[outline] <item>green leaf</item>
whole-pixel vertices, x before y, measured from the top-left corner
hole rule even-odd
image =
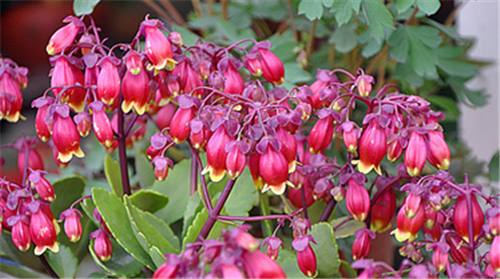
[[[324,6],[328,8],[330,8],[333,4],[334,0],[322,0]]]
[[[145,154],[136,149],[135,160],[135,165],[137,173],[139,177],[139,181],[142,188],[147,188],[151,187],[155,180],[155,177],[154,170],[150,163]]]
[[[108,261],[102,262],[96,255],[93,248],[93,241],[90,243],[88,248],[93,259],[96,264],[106,272],[114,276],[119,277],[129,278],[133,277],[137,275],[141,272],[143,265],[137,261],[122,248],[114,239],[110,239],[113,247],[113,251],[112,256]]]
[[[216,26],[217,30],[221,31],[224,36],[231,42],[235,42],[238,41],[240,37],[238,33],[238,29],[234,25],[223,19],[219,19],[216,23]]]
[[[185,247],[187,243],[191,243],[194,242],[201,231],[202,228],[208,219],[209,215],[208,211],[204,208],[196,215],[192,223],[187,230],[187,232],[182,241],[183,246]]]
[[[469,89],[465,87],[466,80],[462,78],[455,77],[451,77],[447,79],[447,81],[453,90],[456,94],[459,99],[464,103],[468,105],[475,106],[482,106],[486,104],[489,96],[485,94],[484,90],[480,90],[474,91]]]
[[[364,44],[363,48],[362,49],[362,53],[361,53],[364,57],[369,58],[373,56],[378,53],[381,49],[383,44],[383,42],[379,42],[372,38],[369,33],[367,29],[361,33],[357,38],[357,39],[360,44]],[[385,37],[390,37],[388,32]],[[391,34],[393,33],[392,31]]]
[[[499,152],[497,151],[490,161],[488,166],[489,170],[489,177],[491,181],[499,181],[500,177],[499,176],[500,162]]]
[[[300,67],[297,63],[293,62],[294,63],[286,63],[284,64],[285,72],[285,81],[287,81],[294,84],[307,82],[313,79],[312,75]]]
[[[188,26],[194,29],[202,29],[214,27],[216,23],[221,17],[219,16],[204,16],[202,17],[198,17],[193,19],[188,22]]]
[[[174,234],[174,233],[168,224],[167,224],[162,220],[152,214],[148,212],[141,212],[142,215],[147,222],[159,231],[162,236],[163,237],[172,245],[174,249],[179,250],[180,250],[180,245],[178,236]]]
[[[354,49],[358,43],[356,31],[357,25],[353,23],[349,23],[336,28],[329,40],[329,43],[334,43],[335,50],[341,53],[347,53]]]
[[[330,278],[339,272],[340,262],[337,245],[332,227],[327,223],[317,223],[311,227],[311,234],[314,238],[318,245],[312,245],[312,247],[315,252],[317,260],[318,278]]]
[[[106,155],[104,165],[104,169],[105,175],[107,179],[114,194],[119,197],[123,196],[123,189],[122,184],[121,173],[119,163],[115,161],[108,155]]]
[[[18,278],[47,278],[48,275],[40,273],[27,267],[23,266],[11,261],[2,258],[0,262],[0,277],[5,278],[13,277]]]
[[[92,13],[94,8],[100,1],[101,0],[74,0],[73,5],[73,10],[76,16],[80,16],[90,14]]]
[[[457,42],[462,42],[463,40],[458,33],[455,26],[447,26],[429,18],[425,18],[420,19],[422,22],[427,24],[438,29],[441,32],[452,39],[459,41]]]
[[[441,4],[439,0],[416,0],[418,8],[423,12],[427,14],[427,16],[429,16],[435,14],[439,9],[441,5]]]
[[[248,212],[252,209],[258,198],[258,194],[249,171],[246,167],[244,171],[236,181],[230,194],[229,195],[224,207],[228,215],[233,216],[248,216]]]
[[[322,17],[323,11],[323,4],[321,1],[311,0],[301,0],[298,7],[298,13],[299,15],[304,14],[308,19],[312,21],[316,19],[320,19]]]
[[[203,207],[203,205],[201,202],[200,195],[196,194],[194,195],[189,197],[186,209],[184,213],[183,221],[182,234],[183,238],[185,236],[190,225],[198,212],[200,212]]]
[[[373,38],[379,42],[383,39],[384,35],[384,27],[394,28],[394,25],[392,15],[382,2],[378,0],[363,0],[362,5],[362,10],[366,18],[367,22],[368,30]]]
[[[161,193],[169,198],[169,203],[162,209],[155,213],[156,216],[164,220],[169,224],[181,219],[184,215],[190,194],[190,181],[189,176],[185,175],[190,173],[191,159],[188,159],[176,164],[164,181],[155,181],[151,190]]]
[[[406,62],[408,56],[409,50],[409,36],[405,26],[401,26],[389,37],[388,43],[391,47],[389,53],[392,58],[398,62],[402,63]]]
[[[253,1],[253,7],[251,10],[251,14],[256,18],[264,18],[269,19],[273,21],[279,22],[284,20],[287,16],[287,12],[286,5],[284,1]]]
[[[353,10],[357,15],[359,12],[361,4],[361,0],[352,0],[348,1],[342,0],[335,0],[332,6],[331,11],[335,13],[335,18],[339,26],[340,26],[346,23],[351,19]]]
[[[397,8],[397,13],[400,14],[406,11],[414,4],[415,0],[396,0]]]
[[[39,259],[34,255],[34,245],[31,246],[27,251],[23,252],[19,251],[13,242],[11,238],[11,234],[4,231],[0,236],[0,256],[9,258],[16,263],[11,263],[14,265],[18,264],[22,266],[21,269],[27,268],[27,270],[34,269],[32,270],[41,271],[45,270]],[[3,269],[1,267],[0,272],[1,273]],[[12,271],[18,271],[16,268]],[[9,264],[6,262],[7,265],[11,265]]]
[[[51,205],[52,212],[55,217],[58,218],[62,212],[70,207],[72,203],[81,198],[85,186],[84,182],[81,178],[77,177],[70,177],[59,180],[53,183],[54,191],[56,195],[56,199],[54,201]]]
[[[404,63],[398,63],[394,71],[393,77],[399,80],[403,83],[407,82],[416,87],[421,87],[424,83],[424,82],[423,78],[417,75],[414,71],[410,61],[408,61]]]
[[[166,259],[163,253],[155,246],[152,246],[150,250],[150,255],[153,261],[157,267],[159,267],[163,264],[165,263]]]
[[[188,29],[182,26],[174,25],[173,26],[173,31],[180,33],[182,35],[183,43],[186,45],[190,46],[195,44],[197,39],[200,38],[198,35],[192,32]]]
[[[335,238],[346,238],[351,236],[354,235],[355,231],[365,227],[365,225],[363,222],[356,220],[350,220],[345,223],[341,226],[335,230]],[[339,224],[344,221],[349,217],[345,216],[332,220],[330,224],[332,227],[336,227]]]
[[[457,116],[460,115],[460,111],[457,105],[456,101],[448,97],[440,96],[431,96],[426,98],[429,102],[442,108],[448,111]]]
[[[444,46],[437,49],[436,52],[438,59],[437,66],[442,70],[448,74],[454,76],[466,78],[470,78],[476,75],[479,68],[479,66],[465,61],[452,60],[463,54],[464,48],[462,47]]]
[[[348,278],[357,278],[357,274],[356,270],[352,268],[350,264],[346,261],[345,260],[341,260],[341,264],[344,271]]]
[[[154,267],[153,263],[149,256],[138,241],[136,237],[124,205],[118,197],[99,188],[93,188],[93,200],[105,222],[118,243],[129,253],[141,263],[153,269]]]
[[[129,197],[130,201],[139,209],[150,212],[154,213],[163,208],[168,204],[169,198],[164,195],[156,191],[152,190],[139,190]]]
[[[59,245],[59,252],[55,253],[51,251],[48,252],[47,257],[47,261],[52,268],[59,277],[64,278],[72,278],[76,275],[78,268],[78,261],[73,254],[70,248],[63,245]]]
[[[125,199],[126,209],[132,224],[134,232],[136,235],[137,239],[144,239],[146,243],[142,243],[139,241],[144,250],[149,251],[154,246],[158,247],[163,254],[172,253],[179,253],[163,236],[158,229],[148,222],[144,216],[146,213],[136,208],[131,202],[129,198],[126,196],[123,198]]]
[[[288,250],[287,250],[281,249],[279,255],[276,260],[276,261],[282,268],[285,272],[288,278],[309,278],[305,275],[304,275],[298,266],[296,254]]]

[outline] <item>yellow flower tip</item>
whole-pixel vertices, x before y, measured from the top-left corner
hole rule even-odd
[[[140,105],[134,102],[132,105],[134,109],[134,112],[139,115],[143,115],[146,112],[147,108],[146,104],[142,105]]]
[[[234,180],[235,179],[241,174],[241,173],[237,171],[233,173],[232,171],[228,171],[227,173],[230,178]]]
[[[73,153],[72,152],[68,153],[63,153],[59,152],[57,157],[61,162],[65,163],[69,162],[72,158],[73,157]]]
[[[214,182],[219,182],[224,176],[226,172],[225,170],[216,170],[210,167],[210,179]]]
[[[54,43],[53,41],[50,41],[46,48],[46,53],[47,51],[48,55],[52,56],[56,54],[55,52]]]
[[[125,101],[124,100],[121,107],[123,112],[125,113],[129,113],[132,108],[132,103]]]
[[[405,242],[405,241],[410,239],[411,237],[410,233],[408,232],[403,232],[396,228],[396,229],[391,232],[391,235],[395,235],[396,240],[399,242]],[[410,242],[412,241],[411,239]]]
[[[443,164],[439,164],[436,166],[440,169],[445,171],[449,169],[450,163],[451,162],[447,159],[444,159],[443,162]]]
[[[270,187],[272,192],[277,195],[282,195],[285,191],[286,187],[286,183],[286,182],[279,185],[271,185]]]
[[[288,166],[289,171],[287,172],[292,173],[295,171],[296,167],[296,163],[297,162],[293,161],[289,163]]]
[[[278,81],[273,83],[276,85],[281,85],[284,81],[284,77],[280,77],[282,78]]]
[[[419,169],[416,167],[412,169],[411,167],[407,167],[407,171],[410,176],[414,177],[419,175],[420,173]]]
[[[74,153],[75,156],[79,158],[83,158],[85,155],[83,151],[82,151],[80,147],[79,147],[77,151],[75,152]]]
[[[173,70],[178,62],[172,59],[167,59],[164,65],[161,69],[165,68],[166,70],[171,71]]]
[[[137,75],[141,72],[141,68],[140,67],[137,67],[133,68],[129,70],[132,75]]]
[[[353,160],[352,162],[353,164],[357,164],[358,170],[358,171],[363,173],[366,174],[370,172],[376,166],[372,165],[365,165],[362,161],[358,160]],[[379,168],[379,170],[378,173],[380,170]]]
[[[313,148],[311,147],[310,146],[309,151],[310,153],[314,155],[318,154],[320,152],[314,152]]]

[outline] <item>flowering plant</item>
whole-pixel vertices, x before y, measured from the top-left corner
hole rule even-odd
[[[446,115],[421,96],[402,93],[396,85],[379,83],[367,70],[318,69],[315,81],[309,86],[299,79],[287,81],[288,66],[276,55],[269,40],[257,40],[249,36],[227,44],[198,39],[191,43],[184,42],[186,35],[166,27],[162,21],[145,16],[131,42],[108,46],[84,1],[75,1],[75,15],[64,19],[65,25],[53,33],[46,47],[52,67],[49,88],[30,104],[36,111],[35,123],[36,137],[24,136],[13,143],[0,146],[18,151],[17,166],[22,178],[18,181],[0,174],[0,220],[3,255],[13,260],[37,256],[48,274],[55,277],[75,277],[80,259],[88,254],[107,276],[122,277],[184,278],[188,277],[259,278],[306,277],[389,277],[436,278],[441,274],[451,277],[496,277],[500,271],[499,248],[484,252],[480,246],[499,246],[500,214],[497,194],[487,195],[466,176],[461,184],[450,175],[451,154],[440,123]],[[28,83],[28,69],[3,56],[0,60],[0,119],[15,123],[21,118],[22,90]],[[405,258],[399,267],[369,259],[371,242],[389,230],[402,245],[399,253]],[[52,161],[63,170],[58,174],[49,173],[39,150],[43,144],[52,147]],[[9,262],[1,264],[13,275],[40,276],[36,266],[20,267]],[[313,11],[301,1],[297,9],[317,24]],[[379,8],[380,1],[363,1],[362,9]],[[416,4],[406,23],[410,23],[425,5]],[[322,1],[319,8],[342,5],[337,1]],[[380,41],[379,29],[368,28],[371,37]],[[308,47],[302,65],[312,50]],[[418,61],[412,61],[418,75]]]

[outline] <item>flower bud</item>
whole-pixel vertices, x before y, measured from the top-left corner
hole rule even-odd
[[[40,209],[35,213],[31,215],[30,226],[29,224],[30,231],[30,235],[33,242],[36,246],[35,251],[34,250],[35,255],[41,255],[47,249],[48,249],[55,253],[59,252],[59,247],[56,241],[57,233],[56,235],[56,230],[52,221],[44,212],[40,206]]]
[[[106,104],[112,107],[116,107],[117,105],[121,85],[121,81],[119,73],[116,65],[110,59],[105,57],[101,63],[101,70],[98,77],[97,84],[97,94],[100,100]]]
[[[1,74],[0,79],[0,120],[4,119],[10,122],[14,123],[18,121],[20,117],[23,118],[20,113],[21,109],[22,109],[23,97],[21,92],[19,86],[12,76],[6,71]]]
[[[500,244],[500,236],[495,236],[491,244],[490,254],[490,264],[497,275],[500,274],[500,248],[499,250]]]
[[[246,158],[245,154],[242,153],[236,145],[234,145],[227,155],[226,160],[226,166],[228,174],[229,177],[234,180],[237,177],[242,173],[246,165]]]
[[[170,103],[160,108],[156,116],[155,122],[159,129],[162,130],[170,126],[170,124],[176,111],[176,106]]]
[[[358,166],[358,170],[363,173],[369,173],[373,168],[381,176],[381,171],[379,165],[381,161],[386,153],[386,135],[384,129],[380,125],[374,117],[370,122],[361,136],[358,145],[359,161],[357,162]]]
[[[167,257],[167,261],[158,268],[154,273],[152,278],[156,279],[171,278],[176,278],[179,270],[179,265],[180,264],[176,263],[175,264],[169,263],[169,259]]]
[[[375,232],[383,232],[390,228],[392,225],[391,221],[396,211],[396,199],[393,188],[389,188],[384,191],[374,203],[371,209],[371,218],[370,229]]]
[[[251,58],[247,56],[245,60],[245,67],[246,67],[252,76],[258,77],[262,75],[262,67],[260,62],[259,59],[255,58]]]
[[[370,233],[372,234],[374,233],[366,229],[362,229],[357,231],[356,230],[355,237],[356,237],[354,241],[352,246],[352,250],[353,260],[355,260],[362,259],[367,257],[370,250]]]
[[[35,126],[38,137],[44,142],[46,142],[50,140],[51,139],[52,125],[48,125],[45,121],[45,118],[47,115],[49,105],[47,102],[47,104],[43,106],[38,108],[35,119]]]
[[[276,85],[281,85],[284,81],[284,68],[283,64],[279,58],[273,53],[269,49],[263,48],[258,48],[258,51],[262,59],[260,62],[262,69],[262,76],[268,81]]]
[[[318,120],[315,124],[310,132],[308,140],[309,150],[312,154],[316,154],[326,149],[332,140],[333,136],[334,128],[334,120],[332,114]]]
[[[281,239],[277,237],[273,236],[271,236],[264,239],[263,245],[267,244],[267,251],[266,249],[267,254],[272,260],[276,260],[279,254],[279,251],[280,247],[283,248],[283,244]]]
[[[77,157],[82,158],[84,155],[83,151],[80,148],[80,137],[78,132],[76,126],[73,121],[69,116],[65,117],[60,116],[59,114],[55,114],[55,118],[53,128],[53,142],[59,153],[57,158],[64,163],[69,162],[72,158],[74,154]]]
[[[287,197],[293,205],[294,207],[298,209],[303,208],[302,195],[302,187],[305,195],[305,201],[306,207],[308,207],[312,205],[315,201],[313,194],[313,190],[308,180],[306,180],[303,185],[300,189],[296,189],[290,188],[288,192],[288,197]]]
[[[441,225],[444,221],[444,219],[443,215],[439,212],[437,212],[435,219],[434,224],[432,228],[427,227],[432,222],[428,220],[429,216],[427,214],[427,209],[426,211],[426,217],[425,224],[423,228],[424,230],[424,234],[428,234],[429,235],[436,241],[438,241],[442,234],[442,230]]]
[[[408,218],[412,219],[419,210],[422,205],[423,207],[421,196],[419,195],[414,194],[410,192],[406,198],[405,199],[403,207],[404,213]]]
[[[295,136],[291,135],[290,133],[280,126],[276,130],[276,137],[281,143],[281,149],[280,151],[284,156],[288,163],[288,169],[289,173],[290,173],[294,172],[296,163],[295,162],[296,157],[297,153],[297,142]]]
[[[123,100],[121,108],[127,114],[133,107],[135,114],[141,115],[145,113],[150,97],[150,88],[148,76],[144,68],[139,54],[134,51],[130,51],[124,59],[127,69],[122,82],[122,90]]]
[[[183,41],[182,36],[180,33],[174,31],[169,33],[168,39],[176,46],[179,47],[183,45]]]
[[[99,260],[103,262],[107,261],[111,258],[113,251],[113,247],[111,242],[108,236],[104,230],[101,229],[100,228],[95,236],[94,245],[94,250],[96,255],[99,259]]]
[[[66,56],[61,56],[56,59],[52,74],[51,83],[52,91],[56,97],[62,94],[60,97],[61,102],[67,103],[69,105],[77,112],[82,112],[86,93],[83,88],[79,87],[71,88],[64,90],[62,86],[76,86],[77,84],[84,85],[84,74],[79,68],[72,64],[70,62]]]
[[[413,218],[408,218],[404,212],[404,208],[400,209],[397,216],[397,228],[390,234],[395,234],[396,238],[399,242],[404,242],[408,239],[408,242],[412,242],[417,236],[418,231],[422,228],[424,222],[425,212],[424,207],[421,205]]]
[[[223,92],[231,94],[236,94],[240,95],[242,94],[245,87],[244,82],[240,74],[237,69],[230,60],[228,61],[227,62],[227,66],[224,72],[225,79],[224,88]]]
[[[230,279],[228,278],[235,279],[244,279],[245,277],[240,270],[235,264],[222,264],[221,267],[222,278],[225,279]]]
[[[341,186],[334,186],[330,192],[333,197],[335,200],[335,201],[339,202],[343,200],[345,198],[346,192],[345,188]]]
[[[458,263],[461,264],[465,264],[468,260],[470,247],[469,247],[468,243],[463,240],[463,238],[456,234],[452,233],[446,235],[446,241],[450,248],[449,253],[453,260]]]
[[[403,152],[403,148],[399,140],[398,139],[394,139],[394,140],[387,144],[387,158],[391,163],[394,162],[400,158]]]
[[[169,169],[173,164],[169,158],[163,157],[156,157],[153,161],[153,162],[155,166],[155,176],[157,180],[161,181],[165,180],[168,174]]]
[[[432,258],[432,263],[437,271],[440,272],[444,272],[448,263],[449,260],[448,249],[443,250],[440,246],[436,246],[438,247],[435,247],[434,252]]]
[[[308,277],[315,277],[317,274],[317,261],[316,256],[314,251],[309,244],[305,249],[301,251],[297,251],[297,261],[299,268],[302,272],[302,273]]]
[[[95,64],[93,67],[87,67],[85,68],[84,77],[84,84],[87,86],[97,86],[99,74],[99,66],[98,68]]]
[[[413,131],[410,136],[407,148],[406,149],[404,161],[409,175],[414,176],[420,175],[425,164],[427,156],[427,146],[424,135],[421,134],[415,131]]]
[[[93,123],[93,129],[97,139],[98,139],[99,143],[105,147],[109,147],[112,145],[113,137],[113,130],[109,118],[104,110],[103,104],[100,102],[95,102],[90,105],[90,108],[92,113]]]
[[[258,250],[252,252],[244,251],[241,256],[241,258],[243,261],[243,266],[246,274],[248,278],[285,278],[286,275],[281,266],[266,255]]]
[[[347,188],[346,199],[346,205],[349,212],[355,219],[360,221],[364,221],[368,215],[370,208],[370,198],[368,192],[363,184],[360,184],[351,177],[348,182]]]
[[[260,160],[260,155],[257,151],[249,156],[248,164],[249,168],[254,184],[255,188],[259,190],[262,189],[263,183],[262,177],[260,174],[259,164]]]
[[[370,94],[372,90],[373,77],[365,75],[363,75],[359,77],[357,81],[358,90],[359,94],[363,97],[368,97]]]
[[[29,80],[28,79],[29,69],[25,67],[18,67],[16,71],[15,78],[16,82],[17,82],[19,87],[21,90],[25,89],[28,85]]]
[[[13,242],[17,249],[23,252],[28,250],[31,244],[31,239],[29,231],[29,226],[21,220],[19,220],[12,226],[11,237]]]
[[[53,202],[54,201],[56,197],[53,186],[51,184],[48,180],[44,178],[40,172],[34,172],[29,175],[28,180],[30,181],[31,185],[35,187],[36,191],[39,195],[41,199],[49,202]]]
[[[207,144],[206,152],[207,154],[207,166],[204,172],[210,172],[210,179],[215,182],[220,181],[224,176],[226,172],[226,162],[227,154],[225,147],[227,143],[234,139],[233,137],[229,136],[224,127],[224,125],[220,125],[211,137]]]
[[[436,225],[437,220],[438,212],[434,211],[431,207],[427,207],[425,211],[425,219],[424,226],[430,229],[434,228]]]
[[[449,148],[444,139],[443,133],[438,131],[428,131],[429,138],[428,145],[428,150],[427,159],[431,165],[439,169],[444,170],[448,170],[450,163],[450,152]]]
[[[93,47],[96,43],[95,40],[95,36],[91,34],[85,33],[80,37],[80,38],[78,42],[80,45],[80,50],[83,56],[89,53],[91,53],[92,49],[92,45]]]
[[[75,243],[79,241],[82,235],[82,226],[80,220],[81,216],[82,217],[80,212],[76,210],[72,210],[72,212],[64,218],[65,222],[64,223],[64,229],[65,233],[70,241]]]
[[[86,137],[90,133],[92,126],[92,122],[91,117],[89,113],[84,112],[75,116],[74,118],[75,124],[76,122],[77,129],[81,137]]]
[[[191,130],[189,138],[193,147],[202,151],[206,151],[206,147],[210,138],[212,137],[213,133],[209,128],[203,125],[203,126],[200,131],[196,133],[191,129]]]
[[[52,35],[46,48],[47,53],[52,56],[59,54],[66,47],[73,43],[81,27],[81,23],[77,18],[71,17],[69,23],[63,27],[59,29]]]
[[[242,229],[238,229],[233,232],[237,235],[235,235],[235,240],[238,244],[241,247],[246,250],[250,252],[253,252],[258,249],[260,245],[258,240],[255,239],[251,234],[247,232]]]
[[[453,223],[456,230],[459,235],[467,242],[469,242],[469,214],[468,209],[466,195],[463,195],[458,197],[455,207],[453,217]],[[470,197],[472,212],[470,216],[472,216],[472,225],[473,227],[474,241],[480,233],[482,227],[484,223],[484,215],[482,210],[477,200],[475,195],[471,194]]]
[[[355,156],[357,156],[358,137],[358,133],[356,128],[354,127],[353,122],[345,122],[342,126],[342,132],[343,141],[348,152],[352,153]]]
[[[43,161],[39,153],[36,149],[30,149],[28,153],[27,167],[32,170],[43,170],[44,166]],[[18,155],[18,161],[17,159],[19,173],[22,174],[24,170],[26,160],[24,151],[20,151]]]
[[[488,219],[488,223],[490,228],[491,233],[496,236],[498,236],[500,233],[500,213],[495,214],[497,215],[492,216]]]
[[[323,81],[319,79],[312,83],[310,87],[310,88],[313,92],[313,96],[311,97],[313,105],[313,109],[316,109],[314,110],[321,108],[323,105],[323,101],[319,99],[319,91],[320,91],[328,86],[329,82],[327,82]]]
[[[196,110],[194,106],[187,108],[181,108],[180,106],[174,115],[170,124],[170,133],[173,141],[178,144],[183,143],[187,139],[190,134],[191,130],[190,126],[190,122],[195,116]]]
[[[144,28],[145,40],[145,47],[146,55],[148,59],[154,66],[158,70],[166,69],[171,71],[175,66],[175,62],[172,58],[172,50],[170,42],[167,38],[162,32],[158,26],[161,22],[152,20],[147,20],[142,24]]]
[[[286,159],[282,153],[275,150],[275,149],[270,143],[266,149],[264,153],[260,156],[259,165],[259,171],[263,181],[264,185],[262,190],[263,192],[271,189],[271,191],[277,195],[280,195],[284,193],[286,187],[286,183],[288,176],[288,164]]]

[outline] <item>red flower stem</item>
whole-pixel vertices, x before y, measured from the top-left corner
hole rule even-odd
[[[198,165],[197,161],[193,158],[192,157],[191,164],[191,181],[190,194],[191,196],[195,194],[197,189],[197,183],[198,169]]]
[[[304,218],[307,219],[308,219],[308,214],[306,202],[305,191],[304,187],[305,186],[301,187],[301,192],[302,206],[304,210],[303,209],[304,214]]]
[[[138,115],[134,114],[133,118],[132,119],[128,125],[126,129],[125,129],[123,134],[125,138],[128,136],[133,126],[138,118]]]
[[[321,222],[325,222],[327,221],[336,205],[336,203],[335,199],[331,198],[331,199],[328,203],[323,212],[319,220],[318,219],[318,223]]]
[[[292,220],[290,216],[286,215],[277,215],[257,216],[251,216],[247,217],[241,216],[229,216],[221,215],[217,217],[218,220],[233,221],[255,222],[257,222],[267,220],[286,219],[290,221],[291,222]]]
[[[23,175],[23,179],[21,183],[24,187],[25,186],[27,185],[26,181],[28,172],[28,168],[29,154],[30,149],[29,149],[27,144],[26,139],[23,134],[23,143],[24,159]]]
[[[121,108],[121,105],[123,101],[123,97],[120,93],[119,98],[119,105],[117,110],[118,118],[117,128],[118,142],[119,161],[121,174],[122,184],[123,191],[124,195],[131,195],[130,183],[128,173],[127,163],[126,148],[126,135],[124,129],[124,114]]]
[[[202,189],[204,198],[205,198],[205,203],[207,207],[207,211],[210,212],[214,209],[213,208],[210,196],[208,192],[207,186],[204,175],[201,172],[203,171],[203,167],[199,154],[198,150],[193,147],[192,146],[190,142],[188,141],[189,145],[191,149],[191,153],[193,157],[192,160],[195,160],[197,164],[197,170],[199,170]]]
[[[207,220],[203,226],[195,242],[201,241],[205,240],[208,235],[219,217],[219,215],[234,185],[235,180],[229,179],[226,184],[215,206],[211,212],[209,212],[209,216]]]

